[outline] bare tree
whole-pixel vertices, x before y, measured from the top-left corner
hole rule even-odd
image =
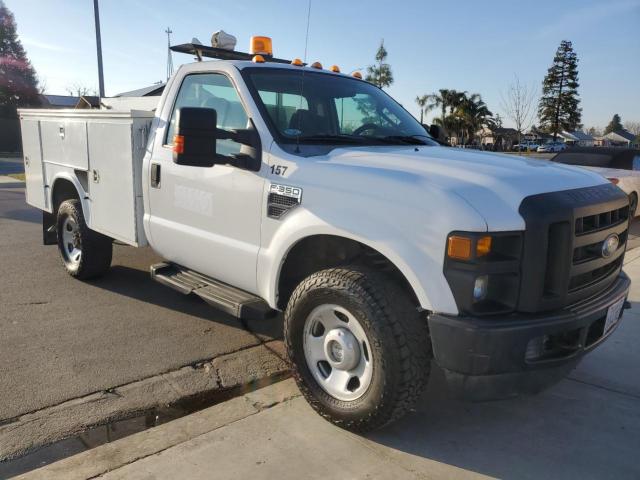
[[[518,143],[521,143],[521,137],[523,133],[533,125],[536,112],[535,107],[537,103],[535,87],[522,84],[518,76],[514,74],[514,82],[510,84],[506,93],[501,93],[501,107],[507,117],[513,122],[518,133]]]
[[[78,83],[74,83],[74,84],[65,88],[70,96],[76,96],[78,97],[90,95],[91,96],[96,96],[97,92],[95,88],[91,88],[84,85]]]
[[[602,129],[598,127],[592,126],[587,129],[586,132],[587,133],[592,136],[595,137],[603,136],[602,135]]]
[[[640,122],[632,121],[628,121],[630,122],[624,122],[624,126],[626,130],[627,130],[631,133],[637,136],[640,135]]]

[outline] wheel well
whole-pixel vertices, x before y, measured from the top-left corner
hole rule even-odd
[[[301,240],[293,246],[287,255],[282,266],[278,282],[278,308],[283,309],[285,308],[293,291],[302,280],[315,272],[329,268],[355,264],[362,265],[384,272],[405,291],[406,291],[414,304],[419,308],[419,302],[411,285],[398,268],[382,254],[368,246],[351,239],[329,235],[315,235]]]
[[[72,182],[66,179],[57,179],[54,184],[52,194],[52,199],[53,215],[57,214],[57,212],[61,203],[67,200],[74,199],[80,200],[80,196],[76,188]]]

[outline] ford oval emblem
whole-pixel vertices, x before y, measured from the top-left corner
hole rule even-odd
[[[602,245],[602,249],[601,251],[602,257],[607,258],[611,256],[619,247],[619,238],[617,234],[610,234],[605,240]]]

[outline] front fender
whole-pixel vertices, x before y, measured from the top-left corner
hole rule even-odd
[[[447,234],[452,230],[438,231],[435,236],[428,226],[421,231],[418,227],[408,231],[399,226],[396,218],[387,217],[389,221],[381,221],[382,217],[376,217],[376,222],[368,222],[365,217],[353,222],[355,228],[347,228],[334,221],[329,221],[299,206],[285,216],[267,246],[263,246],[259,253],[257,275],[259,295],[266,300],[272,308],[277,308],[278,287],[280,272],[288,254],[295,245],[305,238],[316,235],[329,235],[347,238],[362,243],[386,257],[404,276],[413,290],[422,308],[426,310],[458,314],[457,306],[443,273],[444,252]],[[484,222],[477,222],[477,229],[486,229]]]

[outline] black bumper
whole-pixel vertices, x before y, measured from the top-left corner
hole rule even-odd
[[[470,400],[486,400],[509,397],[524,393],[536,393],[558,381],[574,368],[584,353],[590,351],[606,339],[615,329],[620,321],[605,333],[604,328],[608,307],[627,297],[630,284],[629,278],[622,271],[613,284],[600,294],[560,310],[543,314],[514,314],[491,317],[467,317],[433,314],[428,318],[435,359],[444,372],[450,389],[459,397]]]

